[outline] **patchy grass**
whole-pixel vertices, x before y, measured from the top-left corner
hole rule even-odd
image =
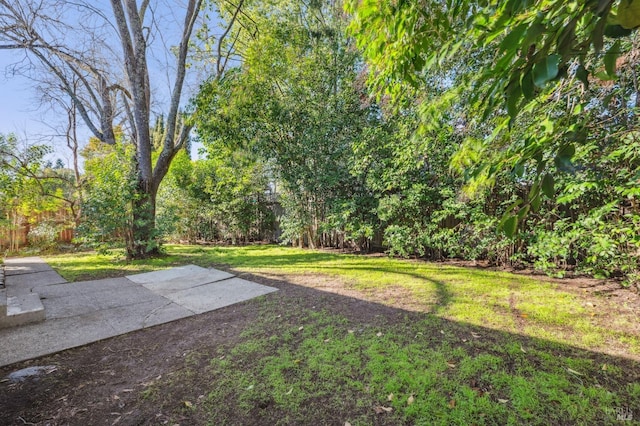
[[[209,354],[200,353],[185,363],[185,368],[165,384],[158,383],[156,395],[172,394],[177,377],[196,373],[205,385],[201,395],[187,396],[184,402],[198,419],[206,419],[208,424],[244,424],[271,425],[316,424],[387,425],[600,424],[616,424],[617,410],[629,410],[637,415],[640,407],[637,364],[627,361],[616,366],[616,360],[563,345],[450,321],[432,315],[411,313],[400,319],[382,316],[362,321],[339,314],[332,310],[296,300],[262,298],[251,302],[249,308],[258,310],[258,320],[244,330],[239,343],[218,347]]]
[[[619,314],[615,321],[602,321],[609,306],[605,300],[598,301],[599,311],[584,303],[587,296],[561,290],[556,283],[505,273],[377,257],[356,256],[272,246],[224,247],[166,246],[168,254],[165,258],[127,263],[116,255],[77,254],[47,257],[47,261],[68,280],[91,279],[148,271],[187,263],[223,268],[286,281],[301,276],[327,276],[351,293],[371,301],[397,307],[399,300],[412,302],[401,306],[405,319],[389,321],[384,317],[360,322],[322,306],[309,306],[303,301],[263,297],[250,302],[250,308],[258,310],[260,320],[250,324],[234,344],[187,356],[183,370],[165,382],[160,381],[145,391],[144,399],[165,398],[177,389],[189,388],[191,381],[204,382],[204,391],[182,402],[178,413],[206,420],[208,424],[419,424],[615,424],[620,410],[630,410],[636,420],[640,413],[640,374],[636,361],[603,356],[597,352],[613,352],[637,358],[640,353],[640,340],[634,327],[628,327],[634,318],[632,309],[627,317]]]
[[[81,253],[46,257],[47,262],[69,281],[96,279],[149,271],[190,263],[208,267],[217,267],[258,274],[277,274],[281,276],[305,274],[319,274],[337,278],[348,288],[363,293],[379,303],[395,304],[394,295],[387,296],[390,288],[411,299],[414,309],[431,312],[443,318],[578,346],[584,348],[608,351],[615,350],[638,356],[640,352],[640,338],[626,326],[638,319],[630,309],[628,315],[618,316],[618,327],[606,320],[609,305],[603,300],[598,310],[585,307],[579,295],[561,290],[555,283],[507,273],[382,257],[347,255],[277,246],[211,247],[180,245],[167,245],[165,257],[141,261],[126,262],[122,252],[115,251],[108,255]]]

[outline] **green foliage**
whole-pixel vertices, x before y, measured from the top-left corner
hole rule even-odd
[[[635,10],[620,2],[445,2],[426,0],[409,2],[349,1],[346,7],[352,15],[348,24],[339,4],[328,1],[299,2],[280,0],[245,3],[233,31],[236,42],[227,39],[223,47],[239,65],[206,81],[194,101],[192,119],[204,148],[199,160],[192,161],[187,151],[178,153],[158,194],[158,235],[170,240],[244,242],[263,239],[310,247],[329,246],[364,250],[385,249],[392,255],[483,260],[503,264],[511,262],[528,263],[551,274],[584,273],[635,282],[639,274],[638,241],[640,150],[637,122],[637,32],[609,39],[634,21]],[[93,238],[124,233],[139,200],[129,172],[118,175],[113,169],[117,160],[129,164],[124,152],[113,159],[95,148],[96,162],[87,161],[92,182],[86,203],[88,220],[111,225],[94,226]],[[152,130],[154,140],[161,140],[166,130],[161,116]],[[227,2],[218,3],[223,20],[233,19]],[[202,54],[218,49],[202,35]]]
[[[221,79],[212,80],[201,89],[197,102],[201,114],[197,119],[198,131],[211,152],[219,149],[220,144],[259,154],[270,168],[272,182],[278,189],[284,209],[280,222],[283,240],[312,246],[338,244],[346,238],[356,238],[356,244],[367,246],[372,234],[370,216],[361,225],[347,226],[344,217],[365,218],[368,212],[353,208],[369,204],[366,193],[358,183],[352,183],[348,162],[352,146],[377,117],[375,107],[366,101],[366,94],[358,81],[358,57],[342,31],[345,23],[340,10],[331,2],[314,2],[308,6],[294,2],[255,3],[243,11],[259,30],[242,46],[243,65]],[[354,203],[346,201],[355,198],[360,200]],[[341,206],[349,210],[341,212]]]
[[[78,242],[91,246],[120,241],[130,241],[134,238],[131,234],[131,226],[133,219],[133,204],[135,196],[136,181],[133,164],[133,145],[121,142],[113,146],[97,142],[83,153],[85,157],[85,172],[87,180],[87,192],[82,205],[83,220],[78,230]]]
[[[59,233],[62,231],[62,227],[54,222],[50,221],[42,221],[30,229],[29,234],[29,241],[31,245],[46,251],[54,249],[57,246]]]
[[[478,268],[463,268],[434,263],[410,261],[376,256],[346,255],[321,250],[304,250],[273,245],[259,245],[238,247],[167,245],[167,257],[143,261],[130,261],[112,256],[98,256],[94,253],[79,253],[48,257],[47,261],[68,280],[96,279],[121,274],[123,270],[133,273],[187,264],[230,268],[242,272],[297,276],[318,274],[334,278],[382,304],[394,304],[394,299],[388,297],[389,291],[396,290],[406,293],[420,309],[428,310],[439,316],[462,323],[522,334],[593,350],[612,351],[612,341],[616,342],[614,346],[636,354],[640,353],[640,341],[634,339],[633,312],[627,311],[615,326],[621,328],[613,335],[608,322],[602,322],[602,315],[607,315],[614,301],[601,299],[597,317],[592,316],[581,307],[580,294],[564,291],[562,285],[546,281],[540,281],[524,276]],[[523,312],[526,316],[514,319],[514,312]],[[518,347],[516,353],[523,354]]]
[[[529,261],[549,273],[562,274],[569,270],[600,276],[626,276],[629,283],[639,274],[635,234],[638,211],[637,99],[636,58],[632,52],[639,36],[628,30],[635,28],[636,10],[633,2],[595,1],[579,2],[436,2],[426,1],[391,3],[368,1],[348,1],[347,10],[353,17],[349,29],[356,38],[369,67],[369,82],[379,96],[390,95],[396,106],[396,116],[414,110],[418,122],[406,134],[409,141],[417,137],[444,138],[458,149],[454,154],[438,144],[418,146],[424,156],[446,151],[444,160],[464,177],[464,182],[454,180],[442,185],[457,194],[462,186],[472,200],[461,203],[460,211],[471,210],[474,200],[484,200],[491,208],[483,210],[484,215],[468,216],[464,219],[471,228],[480,230],[489,217],[509,239],[509,244],[494,234],[487,245],[502,251],[496,258]],[[429,254],[427,247],[443,248],[456,257],[457,232],[454,227],[433,223],[428,219],[444,205],[443,199],[419,189],[421,184],[433,188],[442,183],[446,174],[442,166],[435,174],[440,178],[435,185],[425,176],[407,174],[407,169],[381,159],[382,168],[407,176],[408,183],[397,193],[383,195],[380,202],[387,220],[387,240],[394,254]],[[466,50],[465,59],[455,58],[459,48]],[[396,147],[390,149],[387,158],[402,152]],[[439,86],[433,81],[448,81]]]
[[[221,144],[210,144],[206,151],[207,159],[192,161],[186,151],[179,152],[173,162],[169,172],[158,193],[158,205],[157,226],[164,237],[172,241],[228,241],[234,244],[258,240],[272,240],[275,226],[275,220],[272,202],[269,197],[268,176],[266,165],[258,158],[246,151],[234,150]]]
[[[472,67],[462,71],[475,91],[473,98],[483,104],[488,114],[502,103],[505,107],[513,118],[531,101],[543,93],[548,83],[566,75],[574,60],[579,61],[585,75],[596,73],[595,64],[586,61],[590,54],[603,52],[606,27],[617,25],[620,18],[628,17],[624,2],[617,6],[613,0],[573,3],[557,0],[533,3],[524,1],[484,2],[461,1],[445,2],[425,0],[395,4],[371,0],[347,2],[346,10],[354,16],[349,30],[355,35],[371,68],[371,81],[379,91],[389,90],[397,96],[406,93],[396,88],[406,81],[417,87],[421,85],[420,75],[425,70],[433,70],[452,58],[462,48],[474,55],[489,52],[490,59],[479,68]],[[604,61],[608,72],[612,76],[616,57],[621,51],[609,49]]]
[[[78,185],[72,171],[64,168],[59,158],[54,168],[51,161],[46,161],[46,156],[53,152],[50,146],[19,141],[13,134],[5,136],[0,133],[0,246],[6,244],[9,251],[16,251],[19,247],[22,232],[27,231],[27,242],[31,249],[51,250],[57,246],[59,231],[71,227],[75,224],[75,215],[77,211]]]

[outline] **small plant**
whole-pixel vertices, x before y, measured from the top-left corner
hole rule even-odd
[[[57,244],[59,233],[62,227],[52,222],[48,221],[44,221],[39,223],[31,228],[28,235],[30,246],[41,251],[49,251],[55,248]]]

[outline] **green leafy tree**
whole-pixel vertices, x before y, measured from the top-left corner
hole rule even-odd
[[[2,218],[2,229],[8,237],[10,250],[16,250],[19,244],[17,233],[22,227],[29,226],[27,235],[28,241],[32,246],[44,249],[51,248],[57,244],[59,232],[65,228],[74,226],[80,208],[74,172],[61,167],[54,167],[44,158],[51,153],[51,148],[45,145],[20,142],[13,134],[0,136],[0,194]]]
[[[82,153],[85,160],[84,164],[86,184],[86,193],[83,199],[82,214],[82,221],[78,229],[80,241],[87,245],[100,248],[118,241],[123,241],[130,247],[135,236],[132,232],[131,222],[137,219],[133,215],[134,204],[136,195],[136,180],[133,159],[134,147],[121,140],[114,145],[101,144],[97,139],[92,139]]]
[[[348,162],[352,144],[377,117],[362,87],[356,83],[360,69],[358,56],[343,32],[345,23],[340,8],[333,2],[313,2],[309,4],[287,1],[256,3],[245,10],[257,32],[243,42],[242,65],[222,81],[213,80],[202,89],[198,101],[198,110],[202,113],[196,126],[205,144],[218,140],[256,152],[270,161],[281,189],[285,214],[282,219],[283,239],[313,247],[336,243],[338,230],[328,227],[329,217],[337,218],[337,206],[350,198],[353,190]]]
[[[167,180],[161,187],[159,194],[159,227],[164,236],[175,240],[200,241],[229,241],[233,244],[259,240],[272,240],[275,224],[273,205],[268,193],[269,175],[263,162],[250,153],[242,150],[233,150],[225,146],[210,145],[207,151],[207,158],[194,161],[190,160],[186,152],[179,153],[171,168]]]

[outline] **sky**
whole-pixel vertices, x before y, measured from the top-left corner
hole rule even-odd
[[[26,77],[11,72],[12,66],[24,58],[24,54],[20,51],[0,49],[0,134],[6,135],[12,133],[16,135],[19,141],[26,143],[46,144],[52,147],[54,152],[46,158],[53,162],[57,159],[61,159],[69,168],[73,163],[71,153],[67,148],[64,140],[53,136],[54,132],[51,127],[65,118],[54,114],[39,106],[38,94],[32,81]],[[88,132],[79,129],[79,134],[85,134],[88,141]]]
[[[37,107],[37,96],[31,81],[26,78],[19,75],[12,76],[8,75],[8,67],[14,63],[20,61],[22,55],[18,52],[9,50],[0,50],[0,134],[14,133],[19,136],[32,129],[42,129],[45,127],[42,122],[43,114]]]

